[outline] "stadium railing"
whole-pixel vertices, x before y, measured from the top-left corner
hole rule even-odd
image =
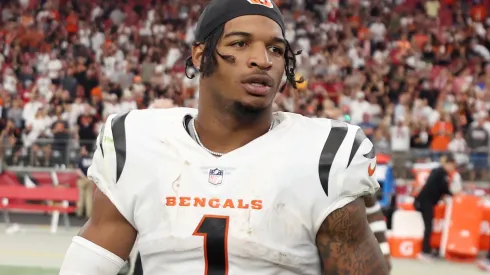
[[[83,146],[92,154],[95,148],[95,141],[75,140],[58,141],[53,139],[39,139],[28,148],[22,145],[4,146],[2,152],[3,165],[7,167],[35,167],[70,168],[76,167],[79,157],[80,148]]]
[[[72,169],[77,167],[80,149],[83,145],[91,154],[95,149],[95,141],[74,140],[74,139],[63,142],[57,141],[53,139],[38,139],[33,145],[28,148],[21,145],[9,146],[4,146],[1,151],[3,163],[2,164],[2,169],[14,169],[27,171],[33,168],[42,168],[60,170]],[[414,178],[412,171],[413,164],[418,162],[439,161],[440,156],[449,152],[434,152],[428,149],[423,149],[413,148],[405,154],[393,154],[391,163],[394,169],[395,173],[401,174],[399,177],[410,179]],[[471,178],[472,171],[477,170],[488,170],[490,161],[488,155],[482,154],[476,156],[470,153],[468,154],[456,154],[456,159],[459,163],[459,169],[463,179],[481,181],[490,179],[490,173],[477,173],[475,179]],[[484,179],[481,174],[485,175]]]

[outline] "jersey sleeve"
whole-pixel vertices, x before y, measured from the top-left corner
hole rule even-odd
[[[317,229],[326,217],[331,213],[336,210],[343,207],[356,199],[368,195],[374,195],[379,188],[379,184],[376,178],[376,155],[374,147],[371,141],[367,138],[362,130],[356,126],[349,125],[345,127],[340,126],[332,129],[331,135],[345,131],[344,137],[340,143],[339,149],[332,157],[332,166],[320,166],[320,179],[322,174],[321,169],[330,169],[330,174],[328,179],[329,183],[327,189],[323,186],[324,190],[328,190],[327,195],[322,201],[322,210],[319,218],[316,224]]]
[[[108,197],[121,214],[134,226],[134,222],[132,206],[131,188],[130,184],[120,179],[123,171],[126,158],[126,133],[125,133],[127,113],[120,115],[110,115],[107,119],[100,132],[96,142],[96,149],[93,156],[92,164],[89,168],[87,173],[89,178],[93,181],[101,192]]]
[[[339,189],[341,192],[337,195],[341,198],[353,197],[355,198],[366,195],[374,195],[379,188],[379,184],[376,178],[376,168],[377,164],[374,146],[369,139],[365,138],[360,143],[359,147],[356,152],[351,151],[351,155],[353,152],[353,157],[349,161],[344,173],[341,177],[343,179],[342,184],[343,188]],[[360,128],[358,131],[363,132]],[[358,142],[356,138],[355,144]],[[354,145],[353,150],[356,149]]]

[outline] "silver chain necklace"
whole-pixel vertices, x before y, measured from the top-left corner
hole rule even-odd
[[[192,129],[194,133],[197,143],[209,153],[214,156],[216,157],[220,157],[224,155],[224,153],[221,153],[213,151],[205,147],[202,143],[196,130],[195,125],[195,118],[193,118],[191,123]],[[274,124],[274,120],[272,120],[271,124],[267,132],[271,131],[272,129]]]

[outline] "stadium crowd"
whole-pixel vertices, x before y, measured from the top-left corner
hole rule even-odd
[[[392,154],[396,177],[407,177],[406,165],[420,158],[437,158],[442,152],[453,151],[460,166],[470,168],[470,179],[480,179],[486,176],[490,136],[490,20],[487,16],[490,6],[489,0],[276,0],[288,21],[285,36],[295,49],[303,49],[298,61],[297,75],[308,79],[295,91],[288,89],[275,98],[274,109],[300,113],[309,116],[334,118],[360,125],[380,153]],[[129,0],[113,1],[91,0],[5,0],[0,2],[0,104],[1,112],[0,133],[3,158],[7,165],[24,165],[43,166],[75,164],[80,146],[91,150],[102,121],[110,114],[146,107],[159,98],[167,98],[170,105],[195,107],[199,95],[197,78],[185,78],[185,59],[189,56],[196,21],[207,0]]]

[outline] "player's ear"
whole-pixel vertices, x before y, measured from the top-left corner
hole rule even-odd
[[[201,64],[203,56],[205,45],[203,44],[197,44],[199,45],[194,45],[192,48],[192,62],[195,68],[199,71],[201,67]]]

